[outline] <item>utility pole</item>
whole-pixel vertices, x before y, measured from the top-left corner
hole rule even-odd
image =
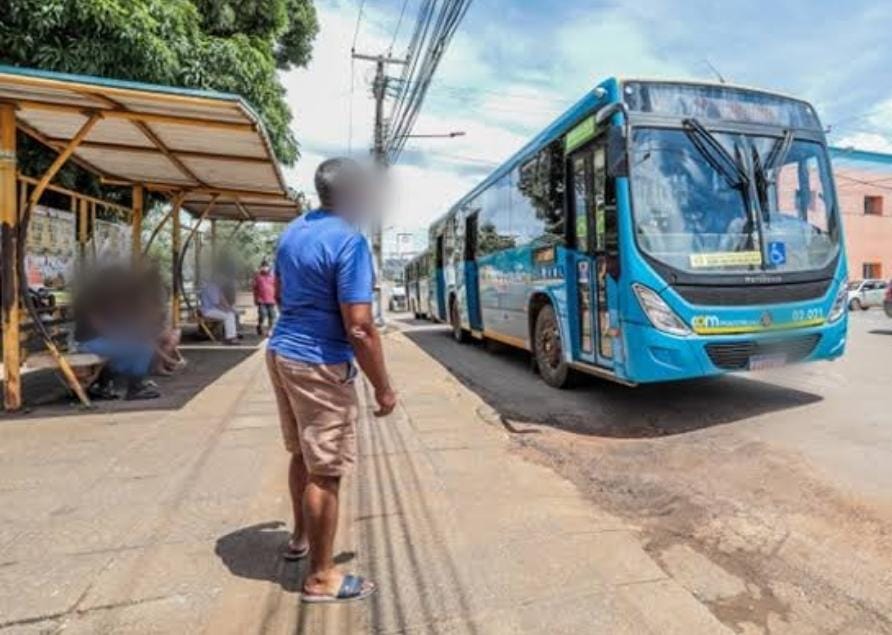
[[[353,59],[374,62],[376,66],[376,70],[373,86],[373,95],[375,99],[375,116],[372,155],[379,179],[383,176],[388,167],[386,143],[386,127],[384,115],[384,102],[386,95],[388,79],[385,73],[385,65],[390,64],[396,64],[403,65],[407,64],[407,60],[381,55],[371,55],[359,54],[353,51],[352,55]],[[382,292],[383,258],[382,246],[383,210],[379,209],[375,213],[371,230],[371,242],[377,276],[377,282],[374,300],[374,308],[375,318],[379,323],[383,322],[383,303]]]

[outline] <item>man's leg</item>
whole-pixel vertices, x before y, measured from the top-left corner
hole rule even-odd
[[[227,341],[236,339],[238,334],[237,327],[236,314],[230,310],[225,312],[222,312],[224,329],[224,337]]]
[[[304,462],[301,455],[292,454],[289,466],[289,488],[292,504],[294,528],[291,540],[292,546],[296,551],[301,551],[306,547],[308,540],[304,519],[303,504],[308,482],[308,476]]]
[[[303,514],[303,500],[307,482],[307,473],[300,447],[298,427],[294,408],[289,397],[278,367],[275,354],[270,351],[266,357],[268,372],[276,400],[285,449],[291,454],[288,478],[294,521],[294,527],[289,546],[284,555],[288,557],[290,553],[303,551],[307,543],[305,525]]]
[[[276,308],[276,304],[267,304],[268,330],[272,331],[277,317]]]
[[[334,595],[339,591],[343,576],[335,567],[333,550],[338,518],[340,477],[311,475],[304,496],[304,511],[310,548],[310,567],[303,589],[308,593],[318,595]]]

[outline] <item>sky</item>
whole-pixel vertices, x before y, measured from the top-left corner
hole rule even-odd
[[[892,3],[887,0],[749,0],[745,2],[718,2],[714,0],[474,0],[442,61],[413,133],[465,132],[457,139],[411,139],[391,174],[391,190],[384,250],[394,249],[398,233],[413,233],[416,247],[423,247],[427,225],[602,79],[612,76],[716,80],[712,65],[728,82],[779,91],[806,99],[816,107],[834,145],[892,153],[892,48],[888,44],[892,26]],[[372,64],[349,59],[355,35],[357,52],[404,56],[422,0],[366,0],[356,34],[360,0],[316,0],[320,29],[309,66],[282,75],[294,117],[293,128],[303,156],[286,174],[291,185],[312,195],[312,174],[321,159],[338,155],[367,156],[371,142],[374,104],[371,95]],[[403,23],[398,19],[405,2]]]

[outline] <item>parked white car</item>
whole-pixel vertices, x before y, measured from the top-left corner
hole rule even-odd
[[[872,307],[883,307],[886,291],[889,285],[888,281],[880,279],[869,279],[867,280],[850,282],[848,294],[848,305],[850,310],[866,310]]]

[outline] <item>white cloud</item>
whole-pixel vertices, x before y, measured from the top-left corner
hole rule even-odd
[[[463,24],[444,57],[413,133],[466,132],[466,136],[453,139],[415,139],[408,142],[403,163],[391,169],[392,204],[386,225],[423,235],[427,225],[481,180],[497,164],[506,159],[593,86],[609,75],[685,76],[687,69],[663,59],[634,23],[615,12],[578,14],[553,28],[515,31],[481,11],[478,22]],[[312,176],[318,162],[330,155],[347,153],[350,115],[350,53],[358,7],[355,1],[331,0],[317,4],[321,28],[310,67],[283,76],[295,118],[294,128],[304,156],[287,175],[292,186],[312,194]],[[373,105],[368,84],[374,68],[368,63],[356,62],[353,104],[353,153],[365,157],[371,140]],[[366,4],[357,50],[379,53],[388,49],[397,16]],[[409,36],[414,15],[408,12],[401,42]]]
[[[892,153],[892,136],[879,134],[880,133],[858,132],[841,138],[833,143],[835,145],[844,148],[854,148],[859,150],[863,150],[884,153]]]

